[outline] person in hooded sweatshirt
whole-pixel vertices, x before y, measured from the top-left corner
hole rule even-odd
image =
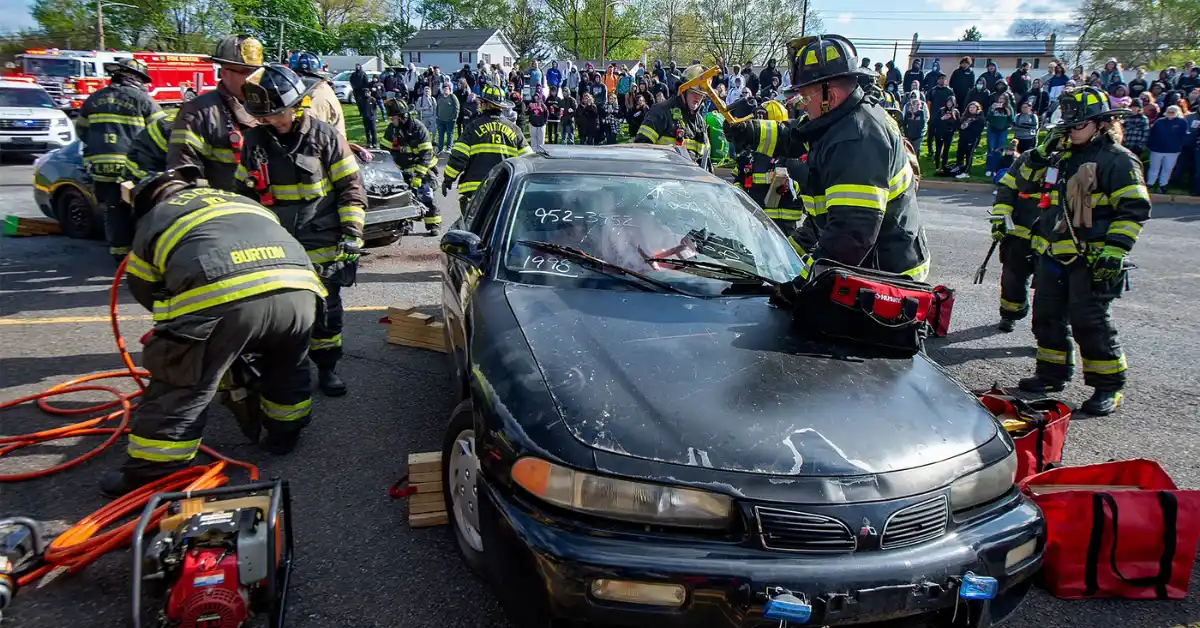
[[[1142,93],[1148,89],[1148,83],[1145,77],[1145,70],[1140,67],[1136,69],[1136,77],[1128,82],[1128,94],[1133,99],[1139,99]]]
[[[578,68],[571,62],[566,79],[566,85],[567,89],[574,93],[578,93],[579,88],[581,81],[581,77]]]
[[[885,67],[887,68],[885,78],[885,82],[894,82],[898,84],[903,84],[903,76],[895,65],[894,61],[889,61],[885,63]]]
[[[1031,86],[1031,80],[1029,72],[1030,66],[1029,62],[1025,62],[1009,76],[1009,88],[1016,100],[1022,100]]]
[[[975,82],[975,75],[974,71],[971,67],[972,61],[971,57],[967,56],[960,59],[959,66],[952,74],[949,80],[948,84],[960,106],[960,113],[966,106],[969,101],[968,95]]]
[[[911,89],[911,85],[915,81],[919,86],[924,78],[921,60],[914,60],[912,63],[911,69],[905,73],[900,84],[907,90]]]
[[[984,78],[981,77],[977,78],[973,87],[967,94],[967,106],[972,102],[978,103],[981,111],[985,111],[990,105],[992,101],[992,94]]]
[[[922,89],[927,92],[930,92],[938,83],[938,77],[945,76],[941,69],[939,60],[934,60],[932,64],[932,69],[926,74],[922,80]]]
[[[760,89],[773,85],[773,79],[779,79],[779,83],[775,84],[777,86],[782,85],[782,74],[776,66],[777,60],[773,58],[768,60],[767,65],[759,74]]]
[[[929,107],[931,112],[941,112],[944,108],[944,104],[949,100],[954,99],[957,106],[957,100],[954,92],[948,85],[948,77],[944,74],[939,73],[936,84],[932,89],[928,90],[929,96]],[[933,129],[930,127],[931,135],[927,140],[927,147],[932,150],[933,144],[937,137],[937,133],[932,133]],[[938,119],[932,119],[930,125],[938,123]],[[938,118],[938,113],[932,117]],[[947,146],[947,155],[949,150]]]
[[[561,85],[563,81],[563,75],[560,69],[559,69],[557,60],[553,60],[551,63],[551,67],[546,71],[546,83],[552,92],[557,90]]]
[[[949,163],[950,148],[957,130],[958,118],[957,105],[952,95],[947,99],[935,111],[932,131],[934,135],[934,149],[932,153],[936,174],[946,175]]]
[[[958,149],[956,159],[956,169],[958,173],[956,178],[965,179],[969,178],[974,159],[974,155],[978,146],[986,124],[982,113],[983,109],[979,103],[971,101],[958,121],[959,132]]]
[[[1103,71],[1101,71],[1100,76],[1102,87],[1110,94],[1112,94],[1116,86],[1125,84],[1120,65],[1116,58],[1109,58],[1106,62]]]
[[[921,141],[929,125],[929,113],[926,109],[925,104],[920,92],[915,91],[908,94],[904,109],[904,115],[901,126],[905,136],[911,145],[918,158],[920,155]]]
[[[1002,83],[1005,80],[1003,75],[997,71],[997,65],[990,61],[986,66],[986,71],[978,77],[983,79],[988,89],[994,92],[998,83]]]
[[[1040,120],[1045,118],[1049,105],[1049,98],[1048,93],[1044,87],[1041,78],[1033,80],[1030,90],[1026,93],[1024,101],[1031,104],[1032,112],[1039,117]]]

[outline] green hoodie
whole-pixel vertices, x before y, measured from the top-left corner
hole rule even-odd
[[[994,103],[987,111],[986,118],[989,130],[996,131],[1010,129],[1013,125],[1013,112],[1011,108],[1006,105],[1003,109],[999,110],[994,109]]]

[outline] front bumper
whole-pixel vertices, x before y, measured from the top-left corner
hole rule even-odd
[[[1040,512],[1030,500],[1018,495],[1002,507],[933,541],[905,549],[820,556],[766,551],[743,543],[601,533],[538,511],[489,485],[486,491],[496,527],[490,538],[500,552],[488,551],[490,570],[507,599],[527,599],[534,592],[546,591],[540,610],[552,619],[564,619],[580,623],[653,628],[775,628],[780,624],[761,615],[768,588],[781,587],[807,598],[814,610],[806,625],[823,626],[908,620],[934,614],[971,613],[973,625],[986,626],[1007,616],[1020,604],[1043,560],[1045,522]],[[591,582],[599,578],[684,585],[687,600],[677,608],[648,606],[599,600],[590,593]],[[954,579],[968,572],[996,577],[1001,593],[989,603],[972,603],[973,611],[957,597]],[[1006,569],[1007,552],[1033,540],[1037,547],[1030,557]]]
[[[70,129],[63,128],[58,130],[21,132],[7,132],[0,133],[0,152],[9,153],[26,153],[45,152],[64,147],[76,139]]]

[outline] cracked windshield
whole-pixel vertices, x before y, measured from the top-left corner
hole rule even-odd
[[[518,192],[517,208],[509,237],[506,267],[511,279],[527,283],[560,285],[564,283],[593,288],[628,288],[630,284],[613,279],[611,266],[605,267],[580,256],[579,252],[617,267],[617,272],[632,271],[685,292],[700,295],[730,294],[732,285],[766,286],[770,282],[786,282],[800,272],[799,260],[781,232],[744,197],[726,184],[621,176],[582,176],[576,174],[532,176]]]

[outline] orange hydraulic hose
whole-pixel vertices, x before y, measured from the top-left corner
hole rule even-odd
[[[0,411],[34,401],[40,409],[52,415],[67,416],[96,413],[120,407],[115,411],[76,423],[24,435],[0,437],[0,457],[22,448],[64,438],[106,434],[107,438],[91,450],[75,458],[48,468],[26,473],[0,475],[0,483],[24,481],[44,477],[78,465],[96,456],[114,443],[128,431],[134,400],[142,394],[149,371],[135,367],[120,331],[117,311],[119,290],[127,259],[118,266],[110,289],[109,302],[112,332],[125,369],[88,375],[56,385],[43,392],[0,403]],[[223,471],[227,464],[243,468],[253,481],[258,479],[258,469],[254,465],[226,457],[203,445],[200,450],[217,461],[208,465],[187,468],[137,489],[97,510],[54,539],[43,555],[44,565],[18,579],[18,586],[24,586],[56,571],[74,572],[83,568],[107,552],[129,544],[137,522],[134,518],[111,530],[103,530],[141,512],[154,493],[216,488],[230,481]],[[113,396],[115,400],[77,410],[54,407],[48,400],[56,396],[84,391],[103,391]],[[139,390],[126,394],[113,387],[89,383],[99,380],[129,376],[137,385]],[[156,525],[166,511],[165,505],[156,510],[152,518],[152,525]],[[99,426],[116,420],[116,426]]]

